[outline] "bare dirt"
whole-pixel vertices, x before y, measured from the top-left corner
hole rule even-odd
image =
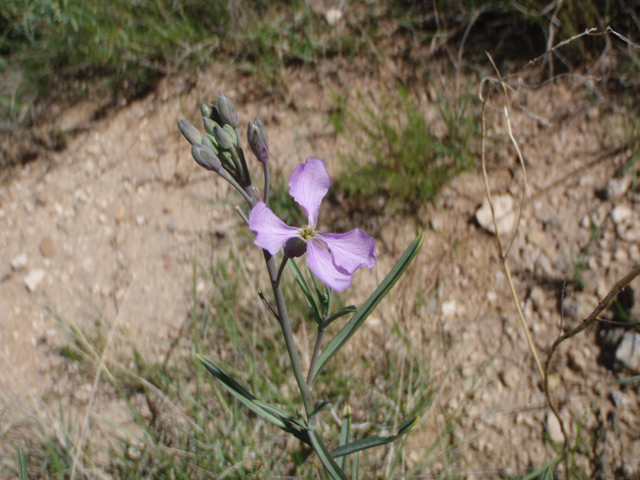
[[[338,157],[352,148],[347,137],[335,135],[328,121],[331,89],[350,84],[350,104],[387,90],[388,75],[382,79],[344,79],[301,72],[292,76],[285,103],[278,96],[256,95],[243,87],[244,74],[229,67],[215,66],[193,79],[175,78],[164,80],[156,92],[72,139],[64,151],[16,169],[0,190],[0,391],[5,419],[47,418],[49,393],[70,388],[80,410],[88,405],[106,420],[131,421],[109,402],[90,402],[92,383],[77,385],[54,374],[63,359],[59,351],[69,340],[68,326],[76,324],[85,331],[113,332],[111,352],[117,353],[119,344],[135,343],[141,350],[162,354],[192,310],[193,262],[214,258],[217,248],[240,250],[238,238],[246,235],[242,222],[233,210],[235,194],[192,161],[188,145],[176,129],[176,120],[186,118],[197,123],[199,101],[212,101],[220,90],[232,98],[244,123],[258,114],[269,130],[275,175],[288,176],[294,165],[310,156],[324,158],[332,174],[339,170]],[[505,471],[518,476],[555,458],[562,435],[547,406],[538,375],[521,328],[498,255],[495,236],[480,226],[475,214],[486,196],[480,168],[455,178],[414,219],[387,216],[377,234],[379,263],[373,273],[359,272],[347,296],[356,304],[380,280],[423,224],[429,225],[420,257],[383,306],[351,343],[353,353],[375,346],[383,351],[429,349],[433,377],[444,379],[434,402],[412,433],[404,455],[406,472],[416,465],[460,405],[467,413],[451,434],[459,463],[450,465],[443,454],[419,468],[414,478],[427,478],[448,472],[466,478],[503,478]],[[628,111],[605,98],[593,98],[579,80],[568,80],[517,93],[511,107],[512,127],[525,159],[529,185],[521,222],[509,258],[519,298],[541,358],[559,333],[583,320],[617,281],[640,261],[640,195],[631,175],[615,177],[632,152],[626,146],[631,121]],[[597,325],[561,347],[553,364],[552,390],[573,436],[582,425],[578,464],[588,478],[637,478],[640,473],[640,403],[637,383],[619,384],[611,381],[639,372],[634,365],[613,361],[623,333]],[[493,193],[513,196],[516,207],[523,192],[523,178],[496,96],[488,117],[489,177]],[[385,335],[395,323],[407,334],[409,345],[389,345]],[[435,115],[428,90],[419,100],[427,115]],[[198,297],[207,299],[209,286],[200,281],[194,286]],[[246,257],[250,272],[261,268],[258,255]],[[631,302],[628,313],[637,320],[640,309]],[[573,286],[578,273],[585,284],[581,291]],[[69,124],[81,111],[68,113]],[[640,291],[638,279],[631,288]]]

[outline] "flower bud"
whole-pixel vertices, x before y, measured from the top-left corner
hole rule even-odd
[[[216,125],[214,128],[214,135],[217,142],[219,146],[223,149],[231,150],[235,145],[234,137],[229,133],[227,129],[222,128]]]
[[[192,148],[192,155],[195,161],[201,166],[206,169],[211,171],[218,172],[221,167],[221,163],[219,159],[213,151],[208,147],[202,144],[195,144]]]
[[[253,185],[251,186],[255,199],[258,201],[263,201],[264,199],[264,195],[262,191],[255,186]]]
[[[220,92],[217,106],[220,115],[225,124],[228,124],[235,128],[237,128],[239,124],[238,117],[234,106],[231,101],[227,96]]]
[[[216,139],[211,135],[207,134],[203,136],[202,140],[202,144],[206,146],[212,150],[216,155],[219,153],[219,150]]]
[[[200,108],[201,113],[204,119],[205,118],[210,118],[211,116],[211,107],[208,105],[204,103],[201,103]]]
[[[188,141],[193,145],[202,143],[202,136],[198,129],[193,125],[189,122],[185,120],[178,120],[178,126],[181,132]]]
[[[219,127],[219,125],[208,117],[203,117],[203,121],[205,130],[208,134],[213,135],[214,135],[214,128],[217,124]]]
[[[307,247],[306,242],[302,239],[298,237],[291,238],[285,243],[283,253],[286,258],[294,258],[302,256],[307,251]]]
[[[268,135],[264,126],[258,117],[256,117],[255,121],[248,124],[247,137],[248,142],[252,151],[258,160],[263,163],[266,163],[269,159]]]

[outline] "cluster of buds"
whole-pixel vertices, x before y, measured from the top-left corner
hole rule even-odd
[[[177,121],[179,129],[192,146],[192,155],[197,164],[208,170],[218,173],[235,186],[240,188],[241,193],[246,193],[251,199],[255,201],[255,190],[251,183],[251,176],[247,166],[245,156],[238,133],[239,120],[235,107],[229,98],[221,92],[216,105],[201,104],[200,108],[203,120],[204,136],[196,127],[186,120]],[[265,173],[269,156],[268,136],[260,119],[256,117],[255,122],[249,122],[247,133],[248,144],[257,158],[265,167]]]

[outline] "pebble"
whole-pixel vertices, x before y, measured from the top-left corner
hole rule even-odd
[[[634,372],[640,372],[640,334],[636,331],[627,331],[623,336],[615,354],[616,361],[622,366]]]
[[[37,289],[40,284],[44,279],[46,274],[45,270],[41,269],[34,269],[28,273],[24,280],[25,285],[29,292],[34,293]]]
[[[564,442],[564,436],[563,436],[559,421],[553,413],[554,412],[548,411],[546,419],[546,429],[549,436],[555,443],[560,443]]]
[[[13,270],[17,271],[21,270],[26,267],[28,260],[27,254],[26,253],[22,253],[17,256],[11,261],[11,266]]]
[[[607,184],[605,192],[606,198],[610,200],[615,200],[621,197],[626,194],[631,185],[632,181],[631,175],[627,175],[624,177],[619,179],[615,178],[610,179]]]
[[[633,216],[633,210],[626,205],[620,205],[616,207],[611,211],[611,217],[615,225],[619,225],[627,222],[631,220]]]
[[[528,243],[535,246],[539,246],[540,245],[544,242],[545,238],[544,233],[540,230],[536,229],[532,229],[527,232],[526,238]]]
[[[40,245],[40,250],[43,256],[48,259],[52,259],[56,257],[58,252],[54,241],[51,236],[46,236],[41,239]]]
[[[614,405],[618,408],[624,407],[630,403],[630,401],[624,393],[616,390],[611,393],[611,399]]]
[[[514,206],[514,201],[512,195],[497,195],[492,197],[495,214],[500,234],[511,235],[515,226],[517,219],[517,210]],[[485,198],[481,207],[476,212],[476,218],[481,227],[490,232],[495,234],[495,229],[490,206],[487,198]]]
[[[116,214],[116,221],[119,223],[125,220],[125,219],[127,215],[127,211],[125,207],[124,206],[120,206]]]

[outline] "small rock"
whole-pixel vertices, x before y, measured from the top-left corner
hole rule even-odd
[[[546,429],[548,434],[552,441],[559,444],[564,442],[564,437],[558,420],[551,410],[547,415],[546,420]]]
[[[633,212],[631,208],[626,205],[620,205],[616,207],[611,211],[611,217],[613,221],[617,226],[621,224],[629,222],[633,216]]]
[[[621,341],[616,351],[615,356],[617,362],[624,367],[635,372],[640,372],[640,334],[636,331],[627,331],[623,336]]]
[[[56,257],[58,252],[54,241],[51,236],[46,236],[41,239],[40,245],[40,250],[43,256],[48,259],[52,259]]]
[[[136,222],[139,227],[145,223],[145,217],[141,215],[140,215],[136,217]]]
[[[570,368],[579,373],[586,373],[588,369],[589,365],[586,358],[584,354],[580,349],[574,348],[569,351],[569,361],[568,363]]]
[[[444,317],[453,317],[456,313],[458,309],[457,306],[457,302],[454,300],[450,300],[443,303],[441,309]]]
[[[500,233],[507,235],[511,235],[515,226],[517,218],[517,209],[514,208],[514,201],[512,196],[507,194],[505,195],[497,195],[492,197],[495,215]],[[476,218],[481,227],[490,232],[495,234],[495,229],[490,206],[487,198],[485,198],[481,207],[476,212]]]
[[[624,262],[628,261],[629,257],[627,251],[619,246],[614,253],[613,257],[616,261],[620,262]]]
[[[170,220],[169,224],[168,222],[167,228],[169,232],[173,232],[176,230],[177,226],[177,224],[175,220]]]
[[[611,399],[614,405],[618,408],[624,407],[630,403],[630,401],[625,394],[620,391],[615,390],[611,394]]]
[[[45,270],[41,269],[36,269],[29,272],[25,278],[24,283],[29,292],[34,293],[37,289],[39,285],[44,279],[46,274]]]
[[[429,223],[430,228],[434,231],[437,232],[441,231],[443,226],[442,221],[440,218],[434,216],[430,218]]]
[[[546,299],[546,295],[544,291],[541,287],[536,285],[537,286],[532,287],[531,291],[529,295],[533,303],[534,308],[538,313],[543,314],[544,312],[544,306]]]
[[[124,206],[120,206],[116,214],[116,220],[118,223],[122,222],[126,219],[127,213],[127,211],[125,207]]]
[[[28,258],[26,253],[22,253],[17,256],[11,261],[11,266],[13,270],[17,271],[21,270],[26,267],[28,259]]]
[[[532,229],[527,232],[526,238],[528,243],[535,246],[539,246],[540,245],[544,242],[545,238],[544,233],[540,230],[536,229]]]
[[[331,7],[326,11],[325,16],[327,21],[329,25],[333,26],[341,20],[343,16],[343,14],[340,8],[335,7]]]
[[[630,175],[626,175],[625,177],[619,179],[615,178],[610,179],[607,184],[605,192],[606,198],[610,200],[614,200],[619,198],[626,194],[632,183],[632,179]]]

